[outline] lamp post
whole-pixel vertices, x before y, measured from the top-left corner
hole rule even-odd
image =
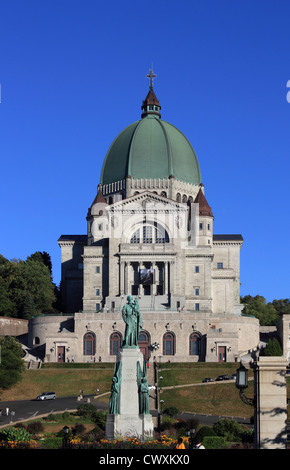
[[[158,429],[160,433],[160,431],[162,419],[163,406],[164,400],[161,400],[159,401],[160,407],[158,405]]]
[[[192,449],[194,448],[195,444],[194,433],[195,435],[195,429],[190,429],[187,433],[188,436],[190,436],[189,439],[189,448]]]
[[[237,369],[236,386],[239,390],[240,397],[243,402],[248,405],[256,407],[256,397],[252,398],[250,398],[246,397],[244,390],[248,387],[248,370],[241,364],[239,368]]]
[[[68,426],[64,426],[63,429],[63,436],[64,434],[63,441],[63,449],[65,449],[69,448],[69,428]]]

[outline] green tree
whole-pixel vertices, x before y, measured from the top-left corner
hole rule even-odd
[[[56,302],[59,297],[59,291],[52,281],[51,269],[52,269],[50,257],[46,252],[37,252],[28,257],[26,261],[14,259],[10,261],[0,255],[0,315],[29,319],[33,316],[43,313],[52,313],[57,306]]]
[[[290,314],[290,300],[289,298],[287,299],[279,299],[281,300],[274,299],[272,303],[272,304],[276,311],[279,316],[286,314]]]
[[[33,300],[35,307],[36,313],[48,313],[53,311],[53,304],[55,300],[54,289],[49,270],[47,266],[40,262],[32,259],[27,259],[27,261],[22,264],[22,278],[24,286],[22,309],[22,313],[24,310],[24,305],[28,295],[29,294]]]
[[[8,316],[13,317],[16,315],[17,311],[15,303],[14,303],[10,297],[5,281],[0,277],[0,316]]]
[[[9,389],[13,385],[17,383],[21,378],[21,374],[24,369],[23,355],[23,351],[21,345],[12,337],[2,337],[0,340],[0,351],[1,355],[0,368],[0,385],[1,389]]]
[[[223,418],[213,425],[213,429],[217,436],[221,436],[223,437],[228,441],[240,441],[242,437],[242,434],[244,430],[244,427],[234,420],[231,420]]]
[[[50,273],[51,279],[52,277],[52,264],[50,255],[46,252],[45,251],[43,252],[37,251],[28,257],[27,260],[32,260],[37,261],[44,264],[44,265],[48,267]]]
[[[202,442],[205,436],[214,436],[218,435],[216,433],[211,426],[209,426],[205,425],[205,426],[200,427],[195,436],[196,443],[197,442]]]
[[[261,326],[265,326],[276,325],[278,318],[277,310],[274,307],[272,303],[267,303],[264,297],[258,295],[254,297],[247,295],[248,296],[241,297],[241,301],[244,305],[243,314],[252,315],[259,319]]]
[[[28,293],[24,301],[23,312],[23,318],[27,319],[31,318],[36,315],[37,315],[37,311],[35,305],[32,295]]]
[[[8,316],[17,317],[17,299],[13,295],[12,288],[15,282],[17,266],[17,262],[11,262],[5,258],[0,254],[0,315],[4,316]]]
[[[261,354],[261,355],[266,356],[282,356],[283,352],[281,346],[279,342],[276,338],[272,338],[274,339],[270,339],[268,343],[264,349],[262,349]]]

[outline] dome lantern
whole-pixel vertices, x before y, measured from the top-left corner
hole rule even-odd
[[[143,120],[143,118],[148,116],[149,115],[153,115],[158,117],[161,118],[161,116],[160,112],[161,108],[160,103],[155,94],[153,90],[153,79],[156,78],[156,73],[155,75],[152,69],[151,69],[147,75],[147,77],[150,80],[149,91],[144,101],[143,102],[141,109],[142,109],[142,114],[141,116]]]

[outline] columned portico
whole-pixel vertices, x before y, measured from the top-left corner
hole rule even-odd
[[[163,261],[157,259],[152,261],[142,260],[125,260],[120,259],[119,266],[119,296],[133,295],[137,296],[150,295],[168,295],[169,292],[173,293],[173,287],[172,283],[173,277],[171,274],[174,266],[173,262]]]

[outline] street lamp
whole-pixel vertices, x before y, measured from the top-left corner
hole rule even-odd
[[[188,436],[190,436],[189,439],[189,448],[192,449],[194,448],[195,441],[194,439],[195,429],[190,429],[187,433]]]
[[[236,383],[236,387],[241,390],[242,389],[244,389],[248,387],[248,370],[241,364],[239,368],[237,370]]]
[[[256,404],[256,396],[252,399],[245,396],[244,390],[248,387],[248,370],[241,364],[239,368],[237,370],[236,382],[236,386],[239,390],[240,397],[242,401],[246,404],[251,406],[255,406]]]
[[[63,436],[64,434],[63,441],[63,448],[66,449],[69,447],[69,428],[68,426],[64,426],[63,429]]]
[[[160,410],[158,407],[158,429],[160,433],[160,431],[162,419],[163,408],[164,400],[160,400],[159,405],[160,403]]]

